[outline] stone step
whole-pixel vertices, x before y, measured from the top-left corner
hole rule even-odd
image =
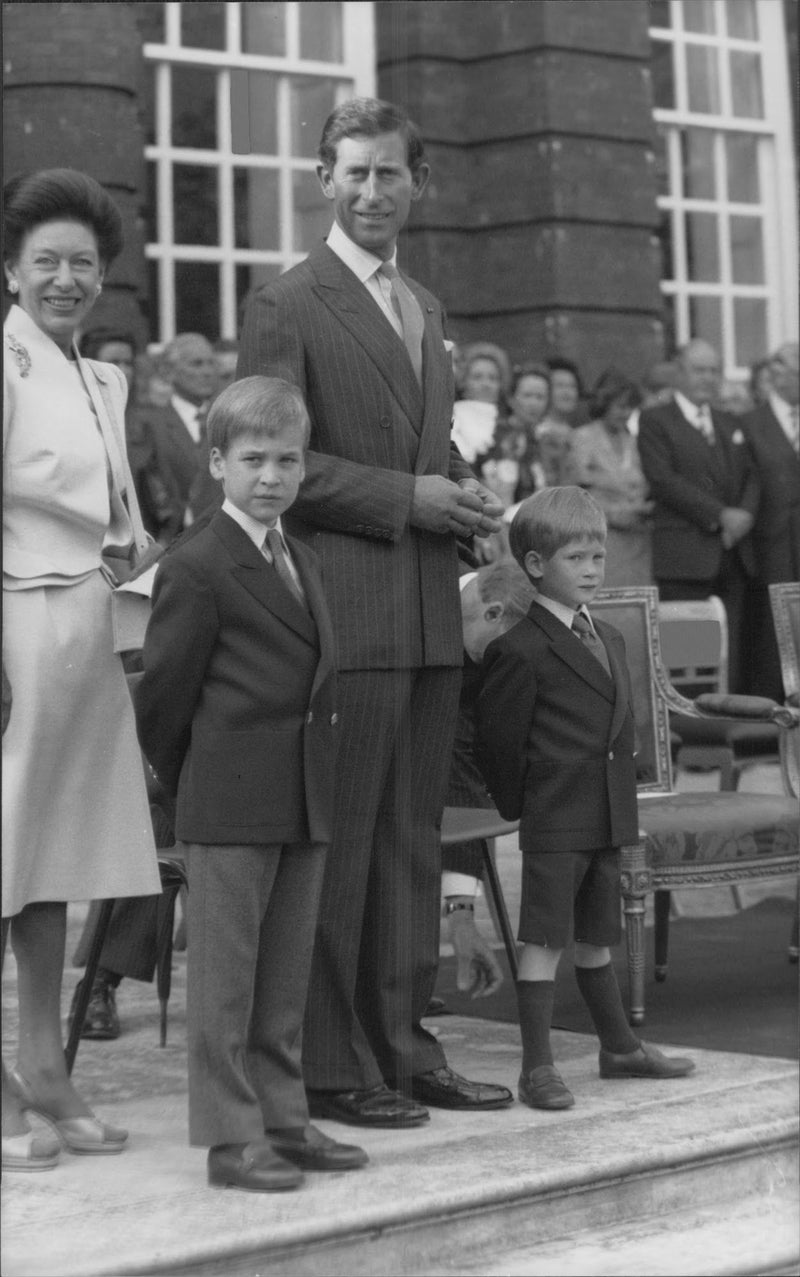
[[[117,1277],[150,1274],[298,1277],[433,1277],[437,1274],[561,1273],[570,1274],[789,1272],[797,1251],[797,1230],[787,1220],[786,1194],[797,1193],[798,1069],[792,1061],[696,1050],[696,1074],[671,1083],[601,1080],[597,1074],[597,1041],[579,1034],[553,1034],[560,1070],[578,1100],[573,1110],[546,1114],[517,1104],[498,1113],[432,1112],[427,1126],[401,1132],[367,1131],[320,1121],[326,1133],[364,1145],[371,1165],[350,1174],[310,1175],[300,1192],[265,1195],[208,1189],[204,1150],[187,1148],[185,1096],[149,1093],[98,1106],[102,1115],[131,1129],[130,1148],[119,1158],[66,1158],[53,1173],[3,1176],[2,1277]],[[452,1065],[466,1076],[515,1084],[519,1055],[517,1026],[447,1017],[438,1035]],[[705,1269],[683,1257],[693,1230],[715,1247],[735,1224],[746,1236],[748,1215],[762,1230],[750,1250],[741,1242],[741,1268],[730,1267],[730,1253],[710,1253]],[[623,1262],[610,1248],[614,1237],[631,1249]],[[781,1245],[766,1246],[764,1231]]]

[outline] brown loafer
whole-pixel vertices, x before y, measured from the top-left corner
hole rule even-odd
[[[520,1101],[530,1107],[548,1110],[563,1110],[571,1107],[575,1104],[574,1097],[564,1083],[557,1069],[552,1065],[543,1065],[530,1070],[527,1075],[521,1073],[518,1085],[518,1096]]]
[[[259,1192],[281,1191],[295,1189],[303,1183],[304,1177],[299,1169],[278,1155],[267,1141],[262,1143],[214,1145],[209,1151],[207,1162],[208,1182],[210,1186],[239,1188],[246,1191]]]
[[[599,1053],[599,1067],[600,1077],[605,1079],[631,1078],[669,1079],[687,1076],[696,1070],[694,1062],[686,1057],[668,1057],[655,1047],[641,1042],[639,1048],[635,1051],[623,1054],[617,1054],[601,1049]]]
[[[321,1117],[353,1125],[381,1128],[398,1128],[415,1127],[429,1120],[429,1114],[425,1107],[379,1083],[375,1088],[342,1092],[306,1090],[311,1117]]]
[[[490,1110],[505,1107],[513,1102],[512,1093],[505,1087],[489,1083],[468,1081],[446,1065],[438,1069],[415,1075],[411,1078],[411,1093],[414,1099],[425,1105],[447,1109]]]

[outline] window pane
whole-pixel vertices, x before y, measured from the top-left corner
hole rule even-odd
[[[726,12],[728,31],[729,36],[743,39],[754,40],[758,39],[758,29],[756,9],[753,0],[728,0],[726,7]]]
[[[300,6],[300,56],[304,59],[332,62],[341,62],[343,57],[342,10],[341,3],[327,2],[320,3],[315,0],[306,0]]]
[[[315,159],[323,124],[335,106],[338,80],[326,79],[293,77],[290,82],[291,154],[296,157]]]
[[[652,40],[650,64],[653,86],[654,104],[656,108],[670,110],[676,107],[673,56],[673,47],[671,42]]]
[[[242,18],[242,50],[247,53],[271,56],[285,56],[285,35],[284,18],[285,4],[280,2],[273,3],[243,3],[240,7]]]
[[[183,47],[190,47],[223,50],[225,46],[225,3],[190,2],[181,4],[181,43]]]
[[[728,197],[731,202],[754,203],[760,202],[760,193],[758,163],[758,144],[755,135],[728,133],[726,137],[728,181]]]
[[[683,177],[683,192],[685,198],[704,199],[714,199],[716,194],[715,181],[714,149],[716,136],[712,131],[704,129],[684,129],[680,131]]]
[[[672,211],[661,209],[659,216],[659,223],[656,234],[659,241],[660,253],[660,280],[670,280],[674,278],[673,244],[672,227]]]
[[[219,335],[220,288],[218,264],[196,262],[176,262],[175,268],[176,312],[176,332],[194,332],[202,334],[213,342]]]
[[[277,134],[277,95],[278,77],[272,74],[249,71],[248,78],[250,128],[250,143],[252,152],[275,155],[278,149]]]
[[[655,170],[656,189],[659,196],[665,196],[671,194],[670,182],[668,140],[671,130],[662,125],[656,127],[654,146]]]
[[[684,0],[682,11],[684,29],[693,33],[712,34],[716,31],[714,0]]]
[[[145,231],[148,242],[156,242],[159,238],[157,230],[157,171],[155,162],[148,162],[145,167],[145,199],[144,206],[141,210],[145,225]]]
[[[712,47],[686,45],[686,60],[688,91],[688,108],[691,112],[707,114],[720,114],[720,103],[717,49]]]
[[[139,0],[135,7],[134,17],[143,43],[163,43],[165,36],[165,7],[163,3],[157,3],[150,0]]]
[[[731,265],[733,283],[759,284],[764,282],[764,268],[762,222],[760,218],[731,216],[730,221],[731,255]]]
[[[677,328],[676,303],[674,295],[665,293],[662,297],[662,307],[661,320],[663,325],[664,349],[669,352],[675,350],[679,344]]]
[[[203,166],[192,166],[176,164],[173,169],[174,211],[175,244],[217,245],[218,241],[218,226],[217,209],[218,205],[217,168]]]
[[[236,290],[237,322],[237,331],[241,334],[246,308],[252,293],[262,285],[278,278],[281,273],[281,267],[276,264],[259,264],[257,265],[237,265],[235,270]]]
[[[766,355],[767,347],[767,316],[766,301],[752,298],[734,298],[735,351],[736,364],[740,366],[749,366]]]
[[[714,213],[698,213],[685,214],[687,263],[688,279],[698,282],[718,282],[720,277],[718,246],[717,217]]]
[[[707,341],[719,352],[723,350],[721,320],[721,303],[719,298],[713,297],[689,297],[690,334],[692,338],[698,338]]]
[[[730,55],[730,68],[733,114],[740,118],[762,118],[764,113],[763,104],[760,55],[733,51]]]
[[[242,248],[276,251],[280,248],[279,177],[277,171],[238,168],[234,172],[235,247]]]
[[[650,0],[649,9],[649,22],[651,26],[668,29],[672,27],[672,22],[670,0]]]
[[[312,250],[328,233],[332,223],[332,211],[330,203],[323,195],[315,173],[295,172],[293,176],[293,205],[294,209],[293,230],[293,248],[295,252]]]
[[[172,69],[172,101],[173,105],[172,142],[174,146],[210,149],[216,149],[216,94],[215,90],[216,72],[201,69],[174,65]]]

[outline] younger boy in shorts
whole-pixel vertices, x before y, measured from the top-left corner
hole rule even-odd
[[[523,870],[519,938],[523,942],[517,991],[523,1052],[519,1100],[538,1109],[570,1108],[575,1100],[554,1066],[550,1040],[555,977],[562,951],[574,936],[576,979],[600,1040],[600,1077],[676,1078],[693,1072],[692,1060],[667,1056],[638,1040],[628,1025],[609,949],[620,942],[620,846],[638,841],[634,722],[623,636],[610,625],[592,619],[587,608],[604,582],[606,523],[602,510],[584,489],[570,486],[544,489],[523,501],[510,526],[510,549],[538,592],[526,617],[486,646],[476,722],[476,751],[487,785],[503,818],[519,819]]]
[[[156,572],[152,613],[143,650],[144,673],[136,695],[141,746],[165,789],[176,797],[176,837],[183,846],[188,872],[188,972],[189,1132],[191,1144],[207,1146],[209,1184],[264,1192],[298,1187],[304,1172],[356,1169],[369,1159],[361,1148],[337,1143],[311,1125],[301,1070],[301,1033],[325,857],[333,822],[337,723],[332,629],[313,551],[282,533],[280,517],[295,499],[303,474],[310,423],[300,391],[282,379],[253,376],[231,384],[216,398],[208,417],[211,474],[221,482],[226,499],[207,523],[164,556]]]

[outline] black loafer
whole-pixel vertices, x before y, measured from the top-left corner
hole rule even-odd
[[[207,1162],[208,1185],[220,1187],[232,1187],[253,1192],[269,1192],[295,1189],[303,1183],[304,1177],[301,1170],[277,1154],[269,1143],[229,1144],[214,1146],[209,1150]]]
[[[511,1091],[505,1087],[493,1084],[469,1081],[446,1066],[413,1076],[411,1080],[411,1093],[413,1098],[427,1105],[449,1109],[489,1110],[506,1107],[514,1101]]]
[[[314,1171],[344,1171],[363,1167],[369,1160],[367,1153],[360,1147],[335,1141],[312,1125],[302,1130],[278,1130],[266,1132],[267,1138],[278,1155],[303,1170]]]
[[[636,1051],[623,1054],[616,1054],[601,1049],[599,1055],[599,1065],[600,1077],[604,1079],[623,1078],[646,1078],[663,1080],[687,1076],[696,1070],[694,1062],[687,1057],[666,1056],[656,1047],[641,1043]]]
[[[518,1086],[518,1096],[520,1101],[529,1107],[548,1110],[562,1110],[574,1106],[574,1097],[568,1089],[555,1066],[547,1064],[539,1066],[520,1076]]]
[[[321,1091],[307,1091],[310,1116],[327,1118],[348,1124],[378,1128],[400,1128],[417,1126],[429,1120],[429,1115],[426,1109],[405,1096],[389,1089],[384,1083],[370,1089],[343,1092]]]

